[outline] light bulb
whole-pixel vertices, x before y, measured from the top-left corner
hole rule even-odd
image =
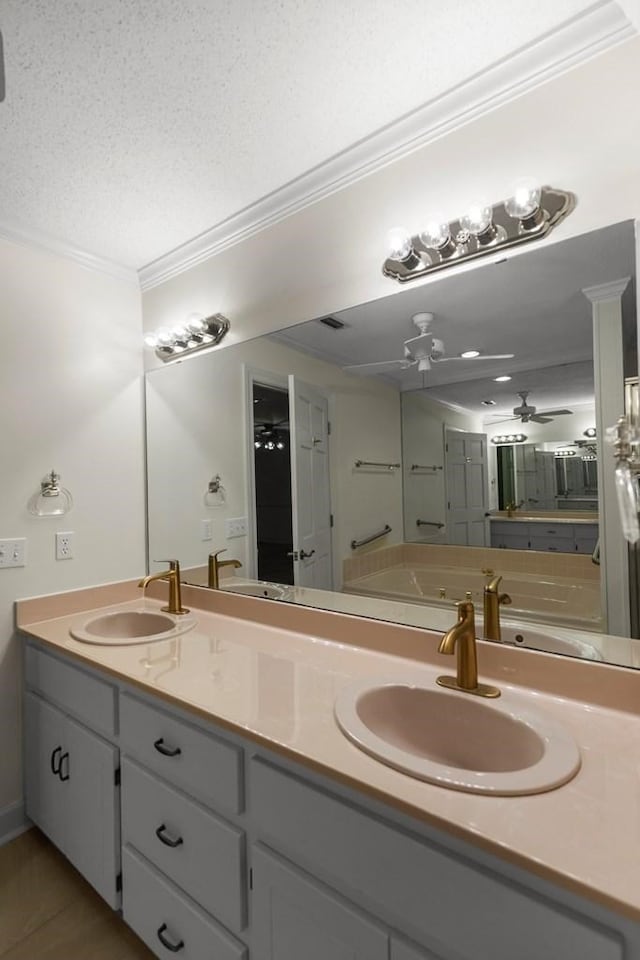
[[[197,334],[202,333],[206,327],[206,323],[204,318],[201,314],[195,313],[191,313],[187,318],[185,322],[186,329],[191,332]]]
[[[492,224],[493,211],[491,206],[483,201],[479,201],[471,206],[463,216],[461,216],[459,221],[462,229],[467,231],[476,237],[485,233],[491,228]]]
[[[278,450],[282,450],[285,448],[285,444],[281,441],[278,441],[276,445],[276,446]]]
[[[151,349],[155,349],[158,345],[159,341],[158,340],[157,334],[152,332],[145,335],[144,338],[144,343],[147,348]]]
[[[172,332],[166,327],[160,327],[156,332],[156,337],[159,345],[169,345],[173,343],[174,339]]]
[[[262,446],[262,442],[260,440],[256,440],[254,443],[254,447],[259,450]]]
[[[420,234],[420,239],[426,246],[439,250],[447,246],[451,241],[451,235],[449,225],[443,218],[437,217],[430,220],[424,229]]]
[[[461,358],[468,359],[479,357],[480,353],[478,350],[468,350],[460,354]]]
[[[387,238],[387,254],[390,259],[401,261],[405,260],[413,253],[413,247],[411,237],[407,230],[402,227],[397,227],[388,231]]]
[[[495,383],[496,382],[506,382],[512,380],[511,376],[507,375],[504,375],[493,378]]]
[[[511,197],[506,200],[504,205],[507,213],[510,217],[520,220],[527,220],[535,215],[540,208],[541,194],[541,188],[535,181],[529,178],[522,178],[513,185],[513,193]]]
[[[184,324],[176,324],[171,328],[171,332],[174,338],[180,340],[185,340],[187,337],[187,330]]]

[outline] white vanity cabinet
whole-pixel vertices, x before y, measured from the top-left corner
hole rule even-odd
[[[119,763],[117,747],[89,728],[92,721],[109,726],[103,707],[110,702],[113,710],[115,689],[106,682],[92,708],[89,694],[101,682],[42,652],[30,647],[26,667],[27,689],[24,708],[26,813],[51,839],[112,907],[117,908],[120,902],[119,884],[120,864]],[[69,705],[54,705],[48,698],[62,696],[69,691],[70,704],[80,715],[80,720],[68,715]],[[53,689],[50,683],[52,677],[61,679],[60,692]]]

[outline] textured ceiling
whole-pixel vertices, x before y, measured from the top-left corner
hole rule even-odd
[[[7,95],[0,107],[0,216],[6,225],[47,235],[121,264],[139,268],[221,222],[324,161],[540,37],[593,4],[591,0],[451,0],[349,0],[179,0],[0,0],[0,28],[4,37]]]

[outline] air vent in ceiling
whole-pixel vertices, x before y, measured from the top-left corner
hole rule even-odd
[[[320,318],[319,322],[335,330],[339,330],[345,327],[346,325],[345,323],[332,316],[328,316],[326,317]]]

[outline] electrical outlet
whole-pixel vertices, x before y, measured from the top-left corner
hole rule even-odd
[[[15,539],[10,539],[0,540],[0,568],[17,567],[22,567],[26,565],[26,546],[27,542],[25,538],[19,538]]]
[[[225,520],[225,533],[226,539],[236,538],[246,536],[247,532],[247,517],[239,517]]]
[[[59,532],[55,534],[56,554],[56,560],[65,560],[73,558],[73,542],[74,532]]]
[[[201,535],[200,537],[202,541],[208,541],[212,540],[213,536],[213,525],[211,519],[205,519],[201,521]]]

